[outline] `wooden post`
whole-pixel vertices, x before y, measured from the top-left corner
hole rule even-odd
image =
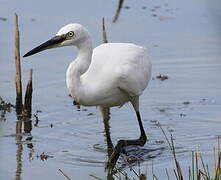
[[[26,89],[25,97],[24,102],[24,109],[26,113],[25,115],[29,118],[31,118],[32,104],[32,93],[33,89],[32,84],[32,79],[33,69],[30,69],[29,75],[29,79]]]
[[[16,95],[16,111],[17,115],[21,115],[22,113],[22,89],[21,76],[21,72],[20,55],[20,39],[19,34],[18,21],[18,17],[16,13],[15,15],[15,57],[16,73],[15,79]]]
[[[106,31],[105,26],[105,21],[103,16],[102,21],[102,39],[103,43],[108,43]]]

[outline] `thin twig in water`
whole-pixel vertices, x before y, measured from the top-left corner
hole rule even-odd
[[[194,170],[195,172],[194,167],[195,169],[194,162],[194,152],[192,150],[192,179],[194,180],[195,178],[195,177]]]
[[[189,173],[188,171],[189,176],[189,180],[191,180],[191,167],[189,165]]]
[[[154,172],[153,161],[152,162],[152,174],[153,180],[154,180]]]
[[[176,168],[176,172],[174,169],[175,174],[177,178],[177,179],[182,180],[183,180],[183,177],[181,168],[179,163],[176,157],[175,148],[173,140],[173,137],[171,133],[170,142],[165,132],[161,126],[161,125],[159,122],[158,125],[163,133],[168,144],[170,148],[173,155],[173,157],[175,162]]]
[[[118,8],[117,9],[114,17],[112,21],[114,24],[118,19],[119,15],[122,8],[122,7],[124,0],[119,0],[118,4]]]
[[[177,173],[175,169],[173,169],[175,175],[177,180],[179,180]]]
[[[207,170],[202,157],[201,153],[199,151],[199,156],[201,163],[203,167],[204,172],[203,173],[204,175],[205,173],[208,178],[209,176]]]
[[[132,168],[129,170],[133,171],[134,175],[135,174],[138,178],[139,176],[136,171]]]
[[[195,156],[196,168],[196,174],[197,172],[196,176],[197,180],[199,180],[199,173],[198,160],[198,156],[197,152],[195,152]]]
[[[158,121],[158,124],[157,124],[160,128],[163,134],[166,139],[167,142],[169,146],[171,151],[172,151],[172,147],[170,142],[167,136],[160,123]]]
[[[155,180],[159,180],[158,179],[154,173],[153,177]]]
[[[71,180],[71,178],[64,173],[60,168],[59,170],[63,176],[67,178],[69,180]]]
[[[176,157],[175,148],[173,140],[173,137],[171,133],[171,139],[172,147],[172,151],[174,158],[176,166],[177,173],[179,178],[179,180],[183,180],[183,177],[181,168],[179,163]]]
[[[102,179],[97,177],[93,175],[88,175],[91,177],[98,180],[102,180]]]

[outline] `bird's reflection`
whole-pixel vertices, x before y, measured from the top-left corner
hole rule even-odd
[[[104,118],[103,120],[104,126],[104,135],[107,145],[107,162],[105,167],[106,175],[107,180],[114,180],[114,175],[119,171],[116,171],[116,164],[111,164],[109,163],[111,158],[112,153],[113,155],[114,147],[111,139],[110,128],[109,121],[110,117],[108,116],[108,118]],[[110,114],[109,109],[107,110],[108,115],[111,115]],[[116,160],[117,162],[117,159]]]
[[[103,118],[104,128],[104,134],[107,145],[107,157],[106,172],[107,180],[113,180],[115,175],[122,171],[125,167],[125,166],[129,165],[138,164],[143,161],[149,159],[155,158],[160,155],[161,155],[164,150],[165,150],[164,146],[158,147],[155,146],[150,148],[140,148],[136,146],[132,146],[128,149],[124,149],[119,155],[123,153],[125,155],[123,156],[126,164],[122,164],[122,167],[116,167],[116,163],[112,164],[110,163],[114,153],[112,153],[116,151],[116,148],[117,144],[114,148],[111,138],[109,121],[110,117],[109,118],[110,113],[108,108],[106,113],[104,109],[103,108],[103,113],[108,114],[108,118]],[[117,159],[113,162],[117,162],[120,156],[117,156]],[[103,117],[105,117],[104,114]]]
[[[109,121],[110,117],[108,115],[108,118],[104,119],[103,118],[104,128],[104,134],[107,144],[107,153],[108,163],[109,161],[109,160],[113,151],[114,146],[113,145],[111,138],[110,132],[110,128]],[[106,169],[107,171],[107,180],[111,180],[115,179],[113,177],[113,167],[109,167],[108,165],[104,168],[108,168]],[[109,112],[108,113],[109,115]]]
[[[107,147],[107,151],[108,157],[109,159],[113,151],[113,145],[110,134],[110,130],[109,119],[105,120],[103,120],[104,125],[105,135],[104,136],[106,137]]]
[[[25,117],[21,116],[17,116],[16,127],[16,143],[17,147],[16,154],[16,171],[15,178],[16,180],[20,180],[21,178],[22,171],[22,167],[23,159],[22,161],[23,149],[23,140],[24,136],[23,135],[31,134],[32,126],[32,122],[30,118]],[[27,147],[31,150],[29,154],[29,158],[32,158],[33,148],[33,144],[31,143],[32,137],[33,136],[29,136],[25,138],[25,140],[27,143]]]

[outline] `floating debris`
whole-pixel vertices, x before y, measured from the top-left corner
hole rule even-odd
[[[33,115],[35,119],[35,121],[34,126],[37,127],[39,122],[38,112],[39,113],[43,112],[41,110],[37,110],[35,114],[33,114]]]
[[[128,6],[125,6],[122,8],[126,9],[130,9],[132,7]]]
[[[170,20],[176,19],[173,17],[165,16],[161,16],[157,18],[161,21]]]
[[[43,161],[47,160],[49,158],[53,158],[55,156],[48,155],[43,152],[44,153],[42,153],[39,155],[37,155],[37,158],[39,158]]]
[[[86,115],[90,116],[95,115],[93,113],[89,113]]]
[[[63,150],[60,152],[70,152],[67,150]]]
[[[171,133],[175,131],[172,129],[168,129],[168,133],[169,132]]]
[[[35,18],[31,18],[31,21],[34,22],[37,20]]]
[[[186,117],[186,114],[182,113],[180,113],[180,117]]]
[[[161,112],[165,112],[167,110],[160,108],[159,111]]]
[[[160,9],[162,7],[158,5],[153,7],[155,8],[153,9]]]
[[[101,152],[107,152],[107,149],[100,144],[94,144],[93,147],[96,151]]]
[[[151,123],[158,123],[158,120],[150,120]]]
[[[158,144],[163,144],[164,142],[164,140],[156,140],[155,143]]]
[[[10,112],[11,110],[11,108],[15,108],[15,106],[10,103],[5,102],[0,96],[0,111],[6,110],[4,111]]]
[[[146,180],[147,179],[146,175],[142,173],[142,174],[139,175],[139,180]]]
[[[34,138],[31,136],[29,137],[28,138],[27,136],[26,141],[30,141]]]
[[[0,96],[0,122],[1,120],[5,121],[6,120],[5,116],[7,112],[11,112],[11,108],[15,108],[15,106],[10,103],[5,102]]]
[[[191,103],[188,101],[184,101],[183,104],[185,105],[189,105]]]
[[[1,17],[0,16],[0,20],[3,21],[7,21],[7,18]]]
[[[168,76],[167,75],[163,75],[159,74],[161,75],[156,76],[156,78],[162,81],[166,80],[167,78],[168,80]]]
[[[29,149],[33,149],[33,147],[34,147],[32,143],[28,143],[27,146]],[[33,157],[31,156],[32,161],[33,159]]]

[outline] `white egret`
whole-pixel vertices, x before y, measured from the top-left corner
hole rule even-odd
[[[68,24],[60,29],[56,35],[56,36],[30,51],[22,57],[26,57],[47,49],[65,46],[76,46],[79,52],[77,58],[69,64],[66,74],[66,82],[69,93],[74,99],[78,103],[85,106],[99,106],[104,120],[109,119],[109,108],[116,106],[121,106],[128,102],[130,102],[135,110],[139,125],[140,131],[140,138],[135,140],[119,140],[112,157],[113,158],[119,157],[119,148],[128,145],[138,145],[143,146],[146,142],[147,138],[143,127],[139,110],[139,97],[147,86],[151,76],[151,63],[146,48],[128,43],[105,43],[93,49],[92,46],[92,41],[90,36],[88,30],[79,24]]]

